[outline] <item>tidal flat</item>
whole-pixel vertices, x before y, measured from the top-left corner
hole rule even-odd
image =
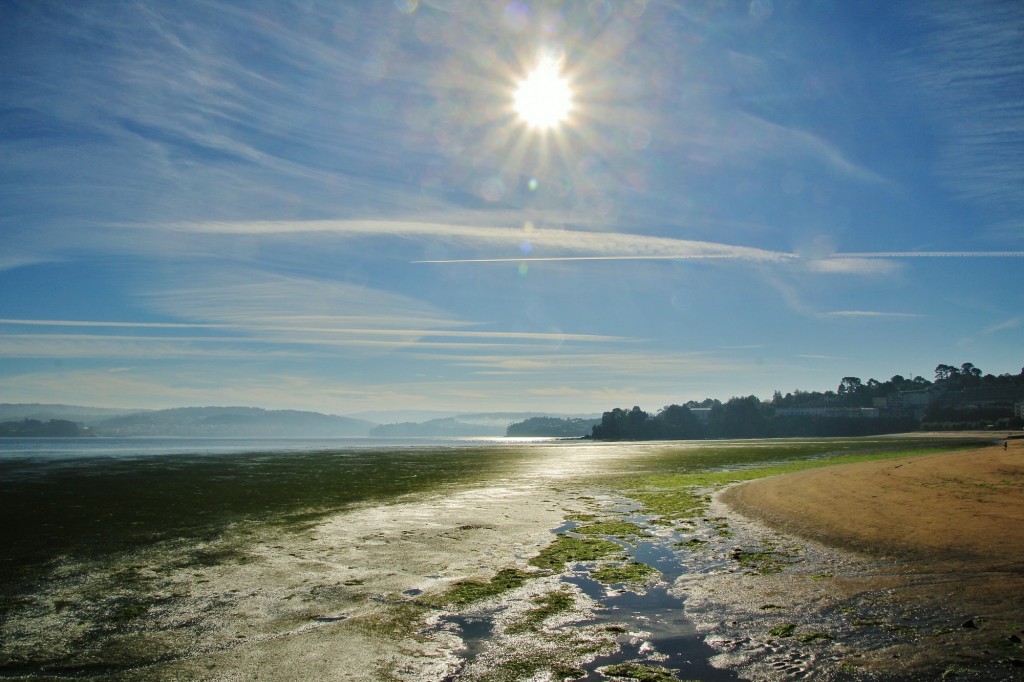
[[[11,459],[0,460],[0,509],[4,517],[2,572],[0,674],[14,679],[248,679],[429,680],[610,679],[632,669],[677,679],[760,679],[757,665],[733,661],[705,641],[715,639],[694,624],[714,622],[706,610],[688,615],[688,585],[721,574],[781,572],[801,558],[798,549],[761,544],[717,512],[710,494],[730,482],[844,461],[877,459],[961,446],[950,439],[875,438],[681,443],[609,443],[569,442],[360,451],[274,452],[137,458]]]

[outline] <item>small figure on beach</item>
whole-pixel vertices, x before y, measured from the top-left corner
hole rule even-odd
[[[1006,450],[1007,450],[1008,445],[1008,441],[1004,439],[1003,444],[1003,449]]]

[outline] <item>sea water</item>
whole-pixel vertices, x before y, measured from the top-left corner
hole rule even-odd
[[[329,438],[201,438],[175,437],[95,437],[73,438],[0,438],[0,459],[35,457],[55,458],[102,457],[138,457],[175,455],[310,452],[322,451],[369,450],[386,450],[417,448],[442,448],[548,444],[562,440],[558,438],[525,438],[495,436],[491,437],[445,438],[381,438],[359,437]]]

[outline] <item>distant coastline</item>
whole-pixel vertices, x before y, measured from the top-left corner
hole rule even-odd
[[[10,421],[0,422],[0,438],[70,438],[93,437],[96,435],[89,428],[68,420],[52,419],[45,421],[34,419],[25,419],[18,421]]]

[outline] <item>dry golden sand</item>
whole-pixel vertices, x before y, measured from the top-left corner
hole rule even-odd
[[[1002,444],[968,451],[819,469],[750,482],[726,490],[719,498],[738,512],[784,532],[872,558],[878,570],[844,573],[841,566],[813,588],[819,595],[830,593],[832,600],[856,600],[859,595],[884,593],[895,611],[949,613],[950,631],[910,645],[862,655],[857,665],[882,672],[933,665],[938,661],[969,663],[1000,661],[1016,676],[1022,663],[1019,639],[1024,623],[1024,440],[1010,440],[1005,450]],[[791,581],[794,601],[802,581]]]

